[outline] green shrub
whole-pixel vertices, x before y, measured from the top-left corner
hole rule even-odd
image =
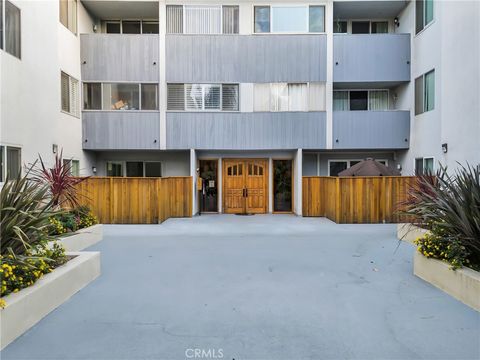
[[[2,297],[13,292],[17,292],[24,288],[32,285],[45,274],[49,273],[55,268],[63,264],[67,261],[63,247],[57,243],[53,243],[50,248],[45,242],[34,246],[27,251],[25,256],[16,256],[12,254],[6,255],[0,255],[0,273],[2,281],[0,294]]]
[[[410,195],[413,200],[407,207],[406,213],[413,216],[420,225],[428,229],[431,234],[425,241],[441,248],[440,253],[446,248],[442,247],[447,244],[446,249],[453,253],[448,254],[451,264],[455,267],[467,264],[474,268],[480,268],[480,166],[460,166],[452,175],[448,173],[446,168],[442,167],[437,173],[434,181],[419,178],[417,186],[410,191]],[[423,248],[424,242],[419,245]]]

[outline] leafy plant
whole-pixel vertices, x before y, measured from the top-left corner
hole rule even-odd
[[[87,178],[78,178],[71,175],[71,162],[63,162],[63,150],[60,154],[56,154],[54,166],[48,169],[39,154],[40,168],[35,169],[33,173],[35,181],[41,184],[48,184],[50,194],[53,202],[53,206],[58,207],[64,204],[71,207],[75,207],[79,205],[76,185],[85,180]]]
[[[459,164],[458,168],[453,174],[449,174],[446,167],[441,167],[433,181],[424,177],[418,178],[419,187],[415,190],[410,191],[411,202],[405,209],[406,214],[412,215],[416,221],[428,229],[434,236],[439,237],[450,244],[459,244],[465,248],[466,256],[473,265],[480,264],[480,166],[463,166]]]
[[[19,174],[15,179],[11,179],[7,176],[5,183],[0,192],[0,239],[1,255],[13,254],[22,255],[33,245],[44,239],[48,239],[47,233],[47,228],[50,224],[49,219],[54,213],[52,209],[53,201],[49,196],[49,187],[32,181],[28,178],[32,168],[30,168],[23,177]]]

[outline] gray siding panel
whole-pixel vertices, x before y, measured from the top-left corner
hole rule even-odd
[[[159,81],[159,36],[154,34],[144,34],[140,35],[130,34],[80,34],[81,44],[81,72],[83,81]]]
[[[312,149],[325,149],[326,133],[326,112],[278,112],[274,113],[264,112],[242,113],[213,113],[169,112],[166,117],[167,123],[167,149],[188,149],[193,148],[198,149],[239,150],[280,149],[295,149],[299,148]]]
[[[83,149],[88,150],[95,150],[160,149],[159,141],[160,137],[160,121],[158,112],[126,112],[122,111],[106,112],[92,112],[84,112],[82,117]]]
[[[166,78],[168,82],[265,82],[326,81],[326,35],[321,35],[166,35]]]
[[[334,34],[334,82],[399,82],[410,81],[410,34]]]
[[[333,111],[333,145],[334,149],[409,149],[410,128],[410,111]]]

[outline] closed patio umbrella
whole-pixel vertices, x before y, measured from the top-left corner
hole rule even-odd
[[[372,159],[366,159],[345,170],[341,171],[337,176],[400,176],[400,172],[395,169],[388,167],[381,163]]]

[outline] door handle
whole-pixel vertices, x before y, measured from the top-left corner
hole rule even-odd
[[[246,190],[244,187],[242,190],[242,197],[246,197]]]
[[[245,188],[245,197],[248,197],[248,188]]]

